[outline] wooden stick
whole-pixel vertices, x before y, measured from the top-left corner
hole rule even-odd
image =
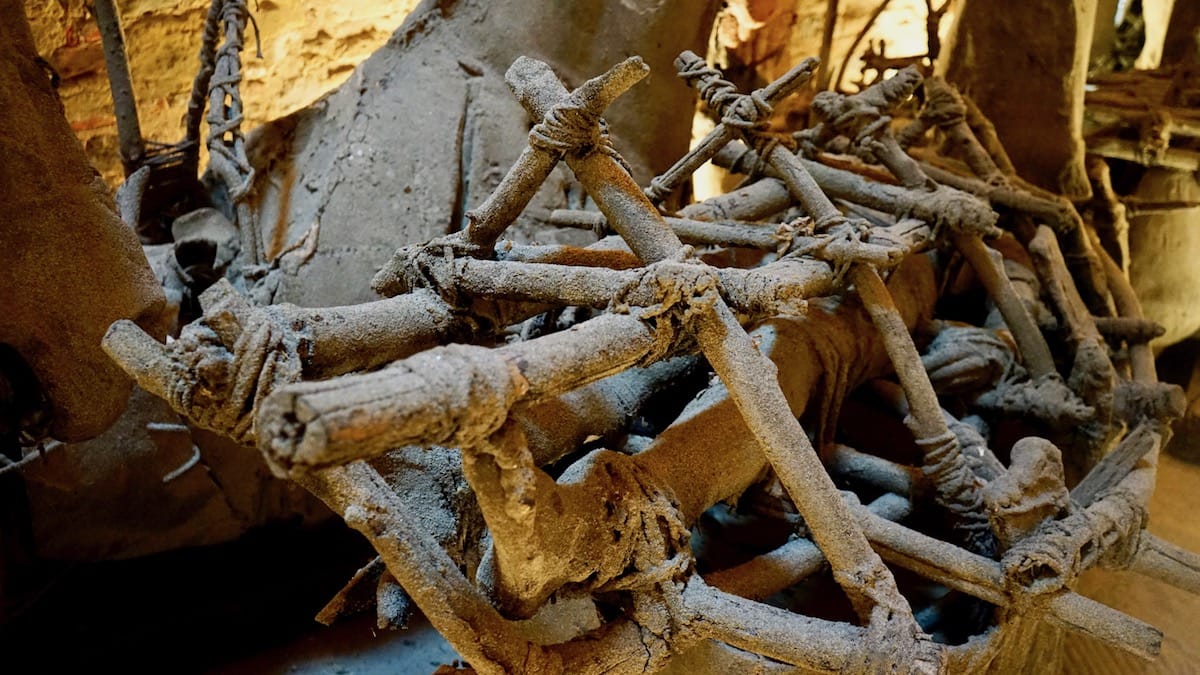
[[[864,531],[885,559],[955,589],[1000,606],[1006,606],[1012,601],[1008,594],[1003,572],[999,563],[914,531],[874,515],[863,507],[855,512]],[[1162,633],[1151,626],[1082,596],[1069,591],[1061,591],[1038,599],[1049,620],[1056,625],[1084,634],[1146,659],[1153,659],[1161,649]]]
[[[145,146],[140,127],[135,93],[133,87],[118,9],[112,0],[95,0],[94,8],[103,46],[105,61],[116,118],[120,153],[125,174],[129,176],[140,167],[145,155]],[[134,227],[138,223],[128,223]]]
[[[467,240],[478,249],[490,253],[496,241],[521,212],[561,158],[561,153],[551,152],[546,146],[528,145],[496,188],[479,207],[468,212]],[[640,57],[630,57],[607,72],[587,82],[555,107],[534,118],[538,123],[545,123],[566,110],[581,112],[598,122],[600,116],[612,101],[647,75],[650,71]],[[519,58],[511,68],[518,69],[524,65]]]
[[[1200,555],[1181,548],[1147,532],[1142,532],[1138,552],[1130,568],[1134,572],[1162,581],[1194,594],[1200,595]]]
[[[305,382],[283,387],[266,398],[258,412],[259,448],[278,470],[292,474],[378,456],[401,445],[470,444],[496,431],[519,400],[556,395],[624,369],[650,353],[657,343],[650,327],[635,315],[604,314],[563,332],[494,349],[464,345],[453,345],[426,350],[383,370],[319,382]]]
[[[778,387],[775,366],[758,351],[723,301],[718,296],[696,313],[696,336],[701,348],[726,387],[750,429],[796,505],[812,529],[815,537],[848,593],[865,616],[875,604],[867,595],[882,598],[898,612],[908,605],[896,589],[891,574],[847,520],[849,515],[836,489]],[[608,155],[592,152],[584,157],[566,156],[566,160],[608,220],[643,261],[652,262],[681,255],[682,244],[629,175]],[[509,82],[519,100],[535,118],[564,96],[566,89],[551,76],[546,65],[529,59],[519,60],[509,72]],[[915,625],[910,612],[896,620]],[[685,51],[676,64],[689,55]]]
[[[705,575],[704,579],[707,584],[724,592],[748,599],[761,600],[798,583],[821,569],[827,563],[819,548],[807,538],[796,538],[774,550],[756,557],[739,565]],[[901,520],[911,512],[911,503],[907,500],[892,494],[886,494],[871,503],[867,508],[873,513],[889,520]]]
[[[297,475],[296,480],[324,502],[350,526],[364,534],[383,558],[389,571],[416,602],[430,622],[478,672],[500,675],[515,672],[561,672],[561,664],[555,655],[530,642],[513,622],[506,621],[464,576],[445,552],[427,533],[377,472],[367,464],[360,463]]]

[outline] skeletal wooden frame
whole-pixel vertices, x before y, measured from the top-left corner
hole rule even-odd
[[[523,57],[506,74],[511,89],[535,122],[528,147],[461,232],[400,249],[372,284],[387,299],[345,308],[256,307],[224,280],[203,293],[204,315],[163,346],[129,322],[114,323],[103,346],[129,374],[195,424],[259,447],[271,468],[308,489],[373,543],[387,572],[477,672],[648,672],[701,645],[747,671],[983,672],[1019,654],[1041,623],[1077,631],[1147,658],[1158,652],[1158,630],[1071,591],[1076,576],[1094,564],[1129,568],[1198,592],[1200,561],[1143,531],[1158,451],[1182,405],[1178,390],[1158,383],[1147,341],[1153,335],[1125,278],[1069,203],[1024,185],[953,87],[908,69],[855,95],[820,93],[813,105],[822,123],[784,139],[765,133],[773,104],[806,83],[819,64],[811,58],[760,91],[742,95],[696,55],[684,52],[675,64],[722,122],[696,148],[643,190],[626,171],[601,116],[607,105],[647,73],[636,56],[569,92],[546,64]],[[765,484],[777,484],[775,503],[800,515],[797,536],[768,554],[700,575],[688,533],[704,511]],[[396,452],[435,446],[456,448],[474,498],[455,514],[463,532],[449,545],[433,536],[379,469]],[[560,160],[569,166],[599,211],[551,213],[551,224],[614,232],[586,248],[513,244],[501,237]],[[989,603],[988,626],[962,645],[939,644],[921,627],[889,564]],[[833,442],[842,403],[864,384],[901,413],[919,454],[912,466]],[[616,439],[651,396],[676,386],[683,372],[708,367],[718,378],[649,441],[593,450],[589,439]],[[857,623],[819,619],[759,602],[827,566],[859,615]],[[665,215],[656,205],[708,160],[754,175],[742,188]],[[956,268],[964,260],[995,309],[980,326],[930,319]],[[1001,462],[984,432],[942,409],[950,401],[965,412],[1027,420],[1058,441],[1023,437]],[[218,119],[219,176],[234,188],[246,184],[236,121]],[[546,630],[547,618],[570,604],[604,608],[602,620],[565,636]],[[262,270],[252,213],[238,202],[246,269]],[[908,126],[893,134],[892,116],[923,85],[926,105]],[[915,509],[940,513],[945,539],[900,523]],[[591,309],[593,317],[554,331],[540,317],[570,307]],[[916,147],[933,130],[950,140],[965,165]],[[748,268],[705,263],[736,247],[760,251]],[[922,356],[912,332],[935,334]],[[1083,477],[1069,491],[1063,461]],[[815,445],[797,419],[815,419]],[[487,534],[466,532],[478,513]],[[556,480],[546,467],[569,463]]]

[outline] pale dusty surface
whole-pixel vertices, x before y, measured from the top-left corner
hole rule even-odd
[[[1151,579],[1130,573],[1095,571],[1085,574],[1078,589],[1088,596],[1160,627],[1165,633],[1162,655],[1151,664],[1086,638],[1070,636],[1066,639],[1067,665],[1062,672],[1070,674],[1127,675],[1163,675],[1194,672],[1195,664],[1200,663],[1200,643],[1194,635],[1200,624],[1200,599]],[[212,671],[229,675],[256,673],[343,673],[359,675],[432,672],[434,659],[445,663],[456,657],[451,646],[421,618],[406,631],[376,634],[365,620],[357,620],[332,629],[315,628],[311,634]],[[1160,459],[1158,486],[1151,503],[1151,532],[1192,550],[1200,549],[1200,524],[1191,514],[1200,513],[1200,466],[1189,464],[1164,454]]]

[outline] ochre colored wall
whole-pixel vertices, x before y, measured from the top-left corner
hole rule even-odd
[[[249,4],[258,25],[264,59],[254,58],[254,30],[247,30],[242,92],[246,107],[248,128],[306,106],[346,79],[355,66],[384,43],[419,0],[260,0]],[[183,116],[197,66],[201,32],[209,4],[208,0],[124,0],[119,2],[144,137],[157,141],[176,142],[183,136]],[[84,144],[89,158],[111,185],[123,178],[117,148],[116,126],[96,23],[81,0],[27,0],[26,7],[39,52],[59,73],[62,79],[59,90],[69,122]]]

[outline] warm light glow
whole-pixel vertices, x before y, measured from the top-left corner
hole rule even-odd
[[[834,37],[831,62],[825,66],[836,70],[846,63],[841,87],[851,91],[857,90],[856,84],[862,77],[862,53],[874,43],[886,42],[885,54],[890,57],[901,57],[925,54],[928,50],[926,23],[927,12],[924,0],[892,0],[851,55],[847,52],[878,4],[877,0],[842,0],[841,11]],[[713,45],[710,61],[722,62],[720,51],[736,48],[737,44],[729,44],[730,40],[747,42],[753,39],[754,33],[767,27],[764,21],[745,10],[742,4],[734,2],[728,6],[737,29],[724,30],[719,36],[722,43]],[[707,162],[693,177],[693,192],[697,201],[728,191],[729,173]],[[820,36],[801,30],[793,30],[788,45],[777,45],[791,56],[790,64],[818,53]],[[698,143],[715,125],[702,107],[695,116],[692,131],[692,145]],[[942,18],[939,29],[944,51],[954,19],[952,8]],[[771,79],[777,73],[759,72],[763,79]],[[774,45],[759,45],[759,51],[770,51]],[[935,0],[936,7],[947,0]],[[773,17],[778,21],[778,12]]]

